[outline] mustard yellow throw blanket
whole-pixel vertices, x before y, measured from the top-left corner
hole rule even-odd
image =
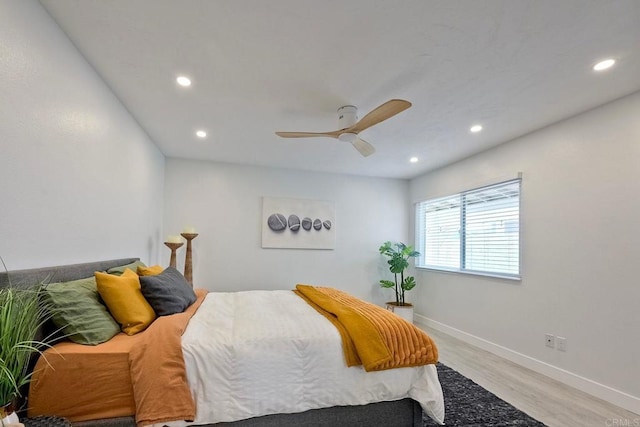
[[[438,353],[435,343],[426,333],[393,313],[373,304],[368,303],[339,290],[332,288],[320,287],[298,284],[294,292],[300,296],[335,325],[340,333],[346,360],[348,366],[362,365],[366,371],[376,371],[402,367],[409,367],[437,363]]]

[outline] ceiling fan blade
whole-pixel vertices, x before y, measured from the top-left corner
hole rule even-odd
[[[321,133],[311,132],[276,132],[276,136],[277,135],[284,138],[294,138],[317,137],[327,137],[338,138],[338,131],[333,131],[331,132],[325,132]]]
[[[358,133],[372,126],[392,117],[397,114],[409,108],[412,104],[405,100],[393,99],[379,106],[367,114],[359,121],[346,131],[356,133]]]
[[[367,157],[375,152],[375,148],[369,143],[360,138],[355,138],[351,143],[360,153],[362,156]]]

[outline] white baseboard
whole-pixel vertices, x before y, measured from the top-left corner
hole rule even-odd
[[[416,323],[427,326],[487,351],[522,366],[561,382],[572,387],[632,412],[640,415],[640,398],[586,378],[499,345],[416,313],[414,318]]]

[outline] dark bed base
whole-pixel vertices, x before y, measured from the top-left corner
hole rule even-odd
[[[381,402],[358,406],[343,406],[310,410],[305,412],[292,414],[276,414],[228,423],[219,423],[215,426],[242,427],[297,427],[301,426],[352,427],[367,427],[374,426],[397,427],[422,427],[423,423],[422,418],[423,414],[420,405],[414,400],[408,398],[402,400],[387,402]],[[122,259],[43,268],[13,271],[0,273],[0,288],[8,286],[10,278],[12,286],[28,286],[42,282],[53,282],[68,281],[93,276],[94,271],[104,271],[112,267],[128,264],[139,259],[137,258]],[[103,419],[74,423],[77,427],[136,427],[134,417],[119,417],[121,418]]]
[[[302,413],[270,415],[226,423],[218,423],[212,425],[223,427],[343,427],[423,427],[422,410],[417,401],[407,398],[398,401],[386,402],[381,402],[358,406],[343,406],[310,410]],[[123,417],[110,419],[73,423],[73,427],[136,427],[133,417]]]

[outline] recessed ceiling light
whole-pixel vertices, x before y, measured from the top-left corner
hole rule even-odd
[[[197,131],[196,132],[196,136],[198,136],[200,138],[205,138],[207,136],[207,132],[203,130],[199,130]]]
[[[472,132],[475,133],[479,132],[484,128],[480,125],[475,125],[470,128],[471,133]]]
[[[613,59],[607,59],[602,61],[601,61],[594,65],[593,68],[594,71],[602,71],[607,69],[611,67],[617,62]]]
[[[188,77],[184,76],[178,76],[176,80],[178,84],[184,87],[187,87],[191,85],[191,81]]]
[[[411,157],[410,160],[411,163],[415,163],[418,162],[419,159],[416,157]]]

